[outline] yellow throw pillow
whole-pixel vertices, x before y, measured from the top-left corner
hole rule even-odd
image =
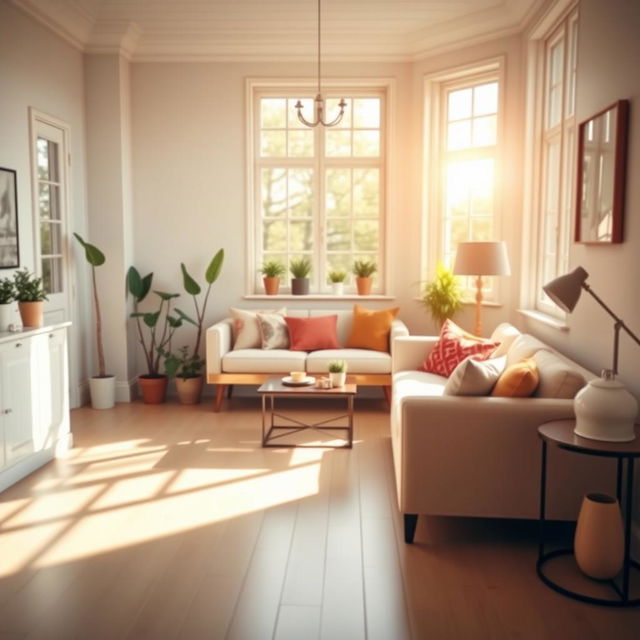
[[[528,397],[532,395],[536,389],[539,383],[539,374],[536,364],[532,358],[528,358],[506,368],[497,381],[492,391],[491,395],[501,397]]]
[[[354,304],[352,328],[351,333],[346,345],[347,348],[355,348],[368,349],[385,352],[389,352],[389,336],[392,323],[399,311],[399,307],[377,310],[369,310]]]

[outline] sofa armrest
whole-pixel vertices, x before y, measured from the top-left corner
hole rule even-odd
[[[207,374],[212,373],[222,373],[222,357],[232,349],[232,320],[228,318],[209,327],[206,332],[206,366]]]
[[[394,347],[394,343],[396,339],[400,337],[409,336],[409,331],[407,327],[403,321],[397,318],[392,321],[389,338],[390,354],[393,355]]]
[[[394,339],[392,353],[392,373],[405,370],[418,370],[421,365],[434,346],[438,339],[438,336],[410,336],[400,336]]]

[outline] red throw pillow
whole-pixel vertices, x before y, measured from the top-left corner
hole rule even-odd
[[[328,316],[323,316],[307,318],[285,317],[289,332],[291,350],[308,351],[327,349],[339,349],[340,346],[337,340],[337,315],[332,315]]]
[[[424,371],[437,374],[444,377],[448,377],[462,360],[473,354],[476,360],[486,360],[501,343],[483,339],[466,332],[450,320],[446,320],[440,333],[439,339],[420,369]]]

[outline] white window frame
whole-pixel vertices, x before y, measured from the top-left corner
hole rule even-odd
[[[531,159],[526,167],[525,186],[523,195],[524,229],[522,248],[521,306],[524,313],[543,320],[548,319],[552,325],[564,328],[565,313],[542,295],[542,287],[545,283],[543,251],[546,179],[545,146],[553,138],[558,138],[560,145],[559,155],[557,240],[554,278],[569,271],[569,257],[573,236],[575,205],[577,142],[576,95],[573,96],[573,113],[565,114],[569,88],[568,81],[576,78],[577,56],[572,59],[570,32],[579,20],[578,3],[574,0],[559,0],[550,12],[531,30],[528,40],[527,63],[527,102],[525,158]],[[558,40],[564,40],[562,111],[559,124],[551,129],[546,126],[548,114],[547,80],[548,66],[547,53]]]
[[[378,258],[378,285],[375,294],[381,297],[388,297],[391,271],[388,253],[391,242],[391,221],[394,198],[392,185],[393,181],[393,120],[392,116],[395,96],[395,80],[388,78],[372,78],[367,80],[357,79],[323,80],[323,96],[330,97],[346,95],[350,97],[373,96],[381,98],[381,159],[355,158],[332,158],[322,166],[364,166],[369,164],[380,168],[380,216]],[[285,94],[314,98],[317,88],[316,82],[306,79],[266,79],[248,78],[246,82],[246,113],[247,131],[246,150],[247,192],[246,197],[247,209],[245,297],[262,297],[263,291],[260,270],[261,243],[259,218],[261,209],[259,179],[256,171],[256,159],[259,152],[259,100],[270,95],[281,97]],[[330,285],[326,284],[326,265],[322,259],[325,236],[322,228],[317,235],[321,244],[315,248],[313,263],[315,277],[312,281],[311,293],[304,297],[334,297],[330,292]],[[314,230],[320,225],[324,228],[324,189],[320,185],[321,174],[316,172],[314,189],[313,216]],[[290,296],[289,277],[288,272],[283,279],[280,297]],[[299,158],[300,166],[318,162],[315,158]],[[355,297],[355,286],[353,291],[348,290],[346,295]],[[295,160],[287,159],[288,164],[295,164]]]
[[[446,95],[452,88],[463,88],[485,82],[497,81],[498,85],[498,103],[495,158],[493,235],[495,240],[502,238],[504,190],[501,177],[503,173],[504,156],[505,56],[499,56],[424,77],[424,131],[423,218],[423,245],[421,251],[421,279],[435,275],[437,264],[444,258],[445,244],[445,220],[444,215],[445,181],[444,170],[446,165],[444,145],[447,122],[447,112]],[[483,304],[500,304],[500,278],[494,278],[490,292],[484,295]]]

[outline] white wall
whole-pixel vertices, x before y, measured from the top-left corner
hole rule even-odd
[[[0,85],[2,92],[0,102],[0,166],[17,170],[20,256],[20,265],[34,271],[34,232],[31,184],[30,148],[28,107],[33,107],[70,125],[70,148],[72,160],[70,170],[70,225],[81,233],[85,227],[85,131],[83,93],[83,58],[79,52],[5,2],[0,2]],[[70,332],[71,352],[71,388],[77,392],[81,380],[86,379],[86,366],[81,355],[90,343],[91,326],[85,321],[90,309],[90,299],[76,297],[73,327]],[[10,275],[11,271],[1,270],[0,277]],[[81,271],[80,282],[85,281],[85,274]]]

